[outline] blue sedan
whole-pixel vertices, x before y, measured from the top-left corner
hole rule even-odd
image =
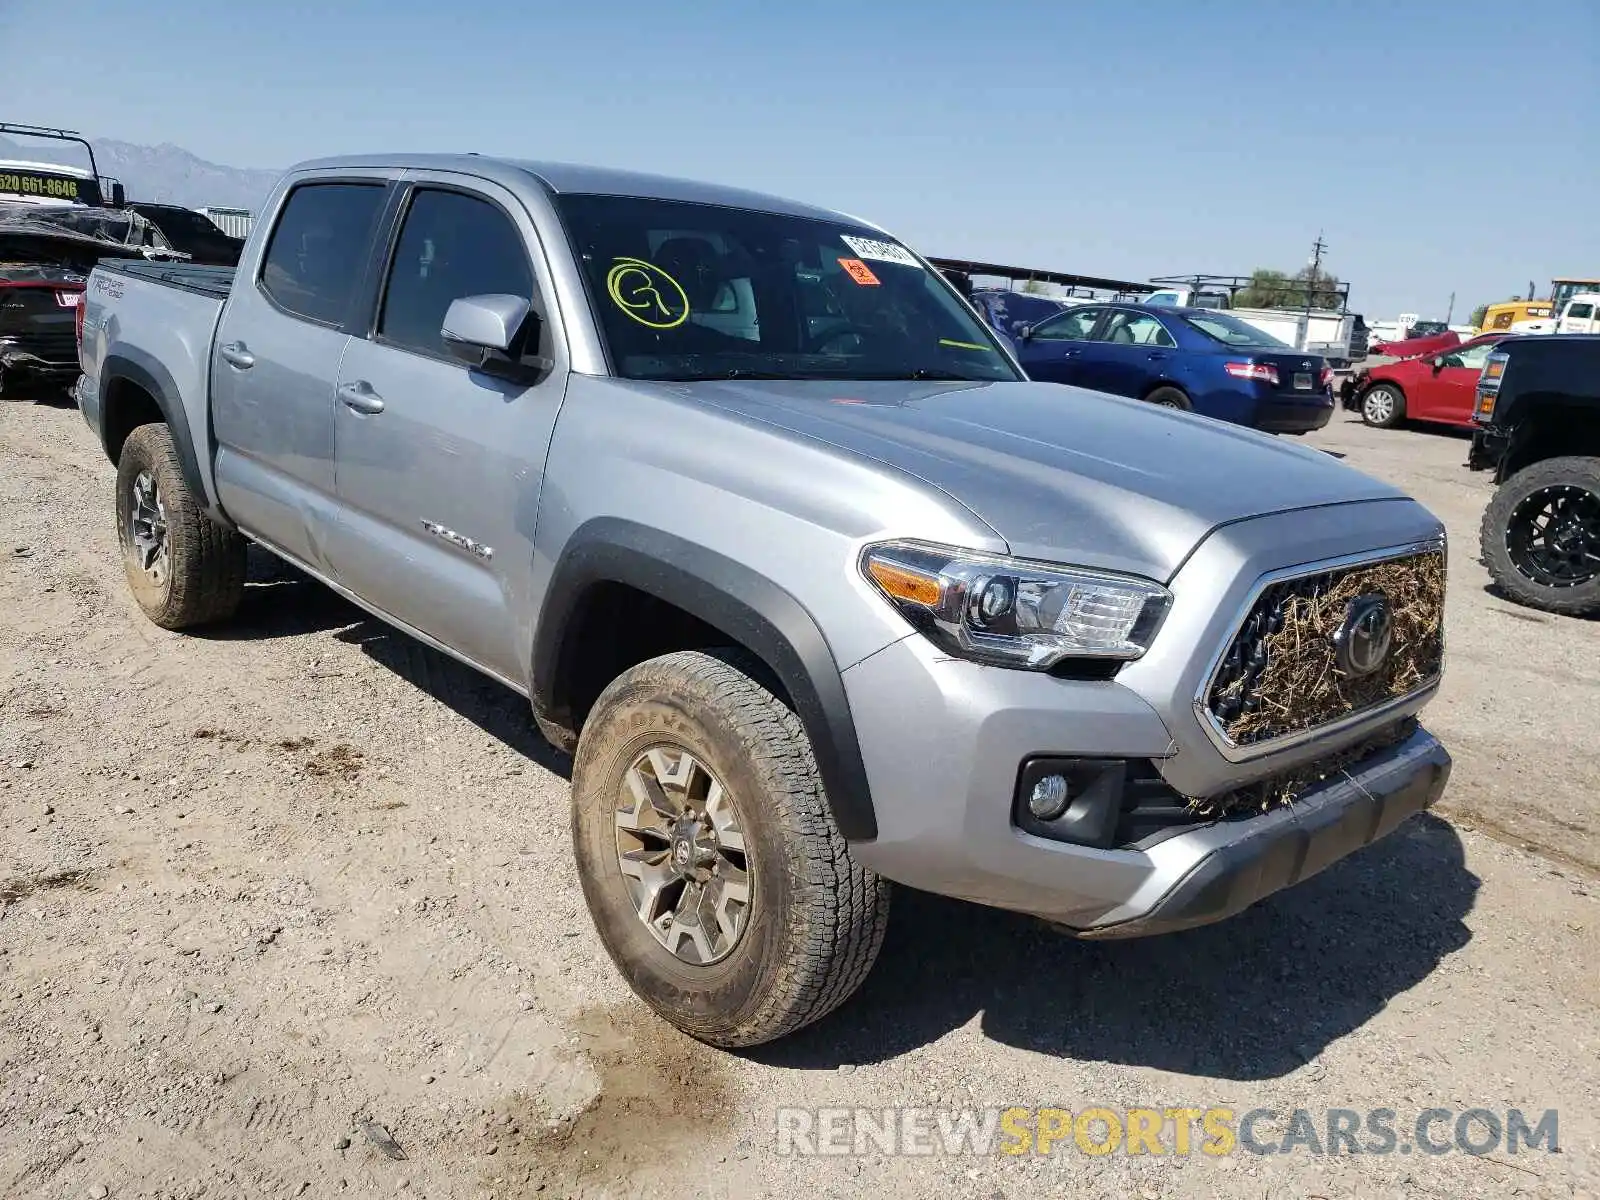
[[[1172,407],[1269,432],[1300,434],[1324,427],[1333,413],[1332,374],[1322,357],[1302,353],[1223,311],[1190,308],[1150,307],[1137,304],[1087,304],[1016,330],[1017,355],[1031,379],[1076,385]]]

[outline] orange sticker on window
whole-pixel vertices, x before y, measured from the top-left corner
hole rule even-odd
[[[840,257],[837,261],[858,285],[867,286],[878,286],[880,282],[863,260]]]

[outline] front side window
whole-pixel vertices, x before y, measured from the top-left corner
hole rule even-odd
[[[1487,342],[1465,348],[1448,356],[1447,365],[1470,368],[1474,370],[1480,370],[1494,347],[1494,343]]]
[[[1044,322],[1035,328],[1032,335],[1035,340],[1058,341],[1074,341],[1088,339],[1103,310],[1091,307],[1081,307]]]
[[[839,222],[706,204],[623,196],[572,194],[555,199],[583,273],[615,373],[630,378],[677,380],[753,377],[796,379],[1019,379],[990,330],[969,311],[946,279],[880,233]]]
[[[283,207],[264,259],[259,286],[284,311],[317,323],[337,325],[344,321],[367,264],[373,230],[384,202],[385,184],[309,183],[294,188]]]
[[[1573,303],[1570,307],[1567,314],[1570,319],[1589,319],[1593,314],[1594,309],[1592,304],[1586,303]]]
[[[502,209],[484,199],[453,191],[418,189],[411,201],[390,267],[376,335],[382,340],[397,347],[439,357],[448,357],[441,332],[447,310],[454,300],[477,295],[508,294],[532,301],[533,279],[521,234]]]
[[[1111,317],[1098,340],[1116,344],[1151,346],[1171,348],[1177,344],[1160,320],[1148,314],[1117,311]]]

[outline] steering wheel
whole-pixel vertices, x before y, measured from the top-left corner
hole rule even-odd
[[[844,339],[854,339],[856,344],[852,349],[858,353],[864,351],[866,347],[881,339],[881,335],[871,330],[864,330],[851,326],[845,326],[823,331],[805,338],[801,352],[811,354],[841,353],[850,353],[851,350],[828,351],[827,347]]]

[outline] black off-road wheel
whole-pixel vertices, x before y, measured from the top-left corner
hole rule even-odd
[[[606,688],[583,725],[573,771],[573,833],[577,863],[587,904],[601,940],[632,989],[665,1020],[699,1040],[725,1048],[753,1046],[788,1034],[836,1009],[861,985],[880,951],[888,916],[889,884],[857,863],[832,819],[808,738],[794,712],[754,677],[760,672],[737,651],[676,652],[632,667]]]
[[[118,463],[116,505],[118,536],[128,582],[139,607],[153,623],[170,630],[182,630],[225,620],[234,614],[242,597],[246,574],[246,541],[240,534],[210,520],[185,482],[177,452],[166,424],[146,424],[135,429],[123,444]]]
[[[1496,584],[1511,598],[1530,607],[1566,615],[1600,614],[1600,458],[1575,456],[1546,459],[1514,474],[1498,487],[1484,514],[1481,527],[1481,554]]]
[[[1191,411],[1191,404],[1183,391],[1175,387],[1163,386],[1155,389],[1144,398],[1145,402],[1164,407],[1185,411]]]
[[[1405,419],[1406,403],[1403,393],[1395,386],[1385,383],[1378,383],[1367,389],[1361,396],[1361,412],[1363,421],[1372,427],[1385,429],[1399,426]]]

